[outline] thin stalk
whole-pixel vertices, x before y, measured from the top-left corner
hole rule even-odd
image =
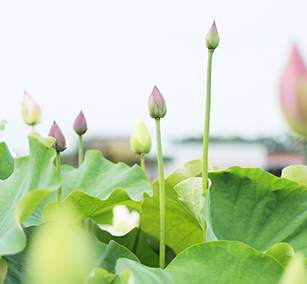
[[[34,126],[34,124],[32,124],[32,131],[35,131]]]
[[[79,135],[79,145],[78,160],[78,166],[80,167],[83,162],[83,142],[82,135]]]
[[[159,174],[159,196],[160,218],[160,249],[159,258],[160,256],[159,267],[162,269],[166,268],[165,267],[165,248],[166,240],[165,242],[166,237],[165,212],[165,187],[164,174],[163,163],[162,148],[161,137],[160,122],[160,118],[155,118],[156,124],[156,128],[157,150],[157,155]]]
[[[144,153],[143,153],[141,154],[140,155],[140,163],[141,167],[145,172],[145,162]]]
[[[212,61],[213,49],[208,49],[208,55],[207,76],[207,82],[206,99],[205,120],[204,130],[203,147],[202,168],[202,184],[203,192],[207,190],[208,188],[208,156],[209,136],[210,116],[211,94],[211,79]]]
[[[58,215],[60,215],[61,211],[61,207],[62,191],[62,187],[61,187],[58,189],[57,204]],[[56,165],[57,169],[61,174],[60,163],[60,152],[57,152],[56,159]]]
[[[307,164],[307,143],[305,143],[304,146],[305,162],[306,166]]]

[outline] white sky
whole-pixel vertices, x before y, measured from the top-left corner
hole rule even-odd
[[[274,135],[286,132],[288,128],[280,109],[278,91],[281,74],[289,57],[292,44],[296,43],[307,64],[307,0],[289,0],[274,1],[264,0],[169,0],[146,1],[142,0],[49,0],[0,0],[0,65],[1,91],[0,118],[9,121],[5,131],[0,131],[0,140],[6,141],[8,145],[20,155],[28,154],[28,145],[26,135],[30,130],[23,122],[21,114],[21,103],[24,89],[39,103],[42,111],[42,122],[35,129],[43,135],[47,135],[54,119],[60,125],[67,139],[67,146],[75,150],[77,139],[72,127],[75,118],[82,109],[87,119],[89,129],[85,137],[119,135],[129,137],[141,116],[155,138],[154,121],[148,116],[147,101],[154,85],[158,87],[166,100],[168,112],[162,122],[162,134],[164,138],[180,138],[192,135],[202,135],[203,129],[206,77],[207,50],[204,45],[204,39],[214,19],[220,35],[220,44],[214,53],[213,60],[212,105],[210,134],[223,136],[238,135],[249,136]]]

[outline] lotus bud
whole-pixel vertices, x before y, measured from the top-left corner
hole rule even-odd
[[[307,136],[307,69],[299,52],[295,45],[292,50],[290,58],[282,76],[280,87],[280,95],[281,105],[285,116],[289,124],[295,132],[302,135]]]
[[[22,103],[22,115],[24,120],[26,124],[30,125],[34,125],[39,123],[40,122],[41,114],[40,108],[38,105],[27,92],[24,92],[24,95]]]
[[[87,130],[87,125],[86,120],[82,111],[80,111],[80,112],[76,119],[75,119],[73,127],[75,131],[78,135],[83,135]]]
[[[148,102],[149,112],[151,117],[154,118],[162,118],[165,116],[166,112],[166,104],[164,99],[162,95],[156,86],[155,86],[149,98]]]
[[[47,135],[56,138],[56,140],[53,145],[52,147],[58,152],[63,152],[66,148],[66,140],[63,133],[62,132],[60,128],[55,121],[54,121],[51,128],[49,134]]]
[[[206,37],[205,42],[208,49],[212,49],[212,50],[216,49],[219,43],[219,37],[216,25],[214,21]]]
[[[142,119],[140,119],[131,137],[130,142],[130,146],[132,151],[136,154],[138,154],[149,153],[151,149],[151,138],[147,128]]]

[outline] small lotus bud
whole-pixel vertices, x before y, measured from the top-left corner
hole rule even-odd
[[[205,42],[208,49],[213,49],[213,50],[218,46],[219,42],[219,37],[216,25],[214,21],[206,37],[206,38]]]
[[[76,119],[75,119],[73,127],[75,131],[78,135],[83,135],[87,130],[87,125],[86,120],[82,111],[80,111],[80,112]]]
[[[62,132],[60,128],[55,121],[54,121],[52,126],[48,135],[49,136],[56,138],[56,140],[53,145],[52,147],[58,152],[61,152],[65,150],[66,148],[66,140],[63,133]]]
[[[40,108],[38,105],[27,92],[24,92],[24,95],[22,103],[22,115],[24,120],[26,124],[30,125],[34,125],[39,123],[40,122],[41,114]]]
[[[151,117],[154,118],[162,118],[165,116],[166,112],[166,104],[164,99],[162,95],[156,86],[155,86],[149,98],[148,102],[149,112]]]
[[[307,68],[296,46],[293,46],[290,58],[282,76],[281,80],[280,89],[280,95],[281,105],[286,118],[289,124],[295,132],[301,135],[307,136]]]
[[[130,146],[132,151],[136,154],[138,154],[149,153],[151,149],[151,138],[147,128],[142,119],[140,119],[131,137],[130,142]]]

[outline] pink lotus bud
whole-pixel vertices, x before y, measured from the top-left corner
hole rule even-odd
[[[61,152],[65,150],[66,148],[66,140],[63,133],[62,132],[60,128],[55,121],[54,121],[51,128],[49,134],[47,135],[56,138],[56,140],[54,143],[52,147],[58,152]]]
[[[87,125],[86,120],[82,111],[80,111],[80,112],[76,119],[75,120],[73,127],[75,131],[78,135],[83,135],[87,130]]]
[[[27,92],[24,92],[24,95],[22,103],[22,115],[24,120],[26,124],[30,125],[34,125],[39,123],[40,122],[41,114],[40,108],[38,105]]]
[[[148,102],[149,112],[151,117],[154,118],[162,118],[165,116],[166,112],[166,104],[164,99],[162,95],[156,86],[154,86],[154,88],[149,98]]]
[[[293,130],[302,135],[307,136],[307,69],[300,55],[296,46],[293,47],[291,54],[290,59],[282,76],[280,87],[280,95],[281,103],[284,114]]]
[[[219,42],[219,36],[215,22],[216,21],[214,21],[206,37],[206,38],[205,42],[208,49],[213,49],[213,50],[218,46]]]

